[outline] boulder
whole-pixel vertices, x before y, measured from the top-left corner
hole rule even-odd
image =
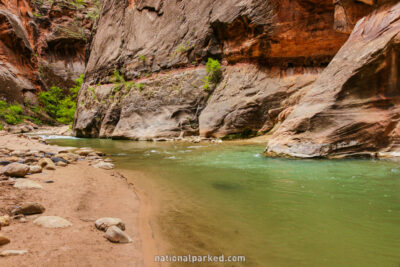
[[[19,179],[15,181],[14,186],[15,188],[22,189],[43,189],[43,187],[39,184],[38,183],[31,180],[25,179]]]
[[[119,228],[116,226],[110,226],[107,230],[104,236],[105,238],[111,242],[116,243],[131,243],[132,241],[132,239],[124,232]]]
[[[7,176],[16,177],[24,177],[29,172],[30,168],[29,166],[24,164],[18,163],[12,163],[2,168],[0,174],[3,174]]]
[[[114,164],[105,162],[103,161],[101,161],[99,162],[94,165],[93,166],[93,167],[98,168],[104,169],[106,170],[110,170],[114,168]]]
[[[28,251],[26,250],[5,250],[0,253],[0,257],[15,256],[22,255],[28,253]]]
[[[72,226],[72,223],[65,219],[57,216],[41,216],[33,221],[33,223],[39,226],[46,228],[66,228]]]
[[[0,233],[0,246],[10,243],[10,239],[6,237]]]
[[[49,158],[43,158],[39,160],[39,167],[40,165],[43,169],[50,170],[55,170],[56,168],[56,166],[53,161]]]
[[[42,214],[45,210],[44,206],[39,203],[33,202],[27,202],[17,206],[16,208],[12,210],[12,214],[15,215],[23,214],[24,215]]]
[[[96,219],[95,225],[97,229],[105,232],[108,228],[112,226],[116,226],[122,230],[124,231],[125,229],[125,225],[120,218],[101,218],[97,220]]]

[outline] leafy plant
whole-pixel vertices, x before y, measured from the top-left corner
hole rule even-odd
[[[83,74],[75,81],[76,85],[68,90],[68,94],[64,95],[62,89],[56,86],[51,87],[49,91],[39,93],[38,98],[45,112],[51,117],[55,119],[59,122],[63,124],[68,124],[73,122],[74,116],[76,110],[78,93],[81,87],[84,78]]]
[[[136,84],[136,88],[141,92],[144,88],[144,84],[140,83],[137,83],[139,84]]]
[[[221,65],[220,64],[218,60],[215,60],[211,58],[208,58],[206,65],[207,76],[202,80],[203,82],[203,89],[207,91],[211,89],[211,84],[215,85],[219,83],[222,77]]]
[[[142,62],[145,62],[146,60],[146,56],[144,55],[140,55],[139,58]]]
[[[4,101],[0,101],[0,117],[4,120],[9,124],[17,124],[21,123],[24,119],[24,117],[22,114],[23,110],[21,106],[19,105],[10,105],[8,104]]]

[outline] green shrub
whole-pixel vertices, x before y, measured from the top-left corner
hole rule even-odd
[[[139,55],[139,59],[143,62],[146,62],[146,56],[144,55]]]
[[[220,64],[218,60],[215,60],[211,58],[209,58],[206,64],[206,67],[207,75],[203,80],[203,89],[207,91],[211,89],[211,84],[215,85],[219,83],[222,77],[221,65]]]
[[[76,109],[77,103],[77,97],[83,81],[84,77],[82,74],[76,81],[76,85],[68,90],[68,95],[64,95],[62,89],[56,86],[51,87],[49,91],[39,93],[38,98],[45,112],[51,117],[55,119],[59,122],[63,124],[68,124],[73,122],[74,116]]]
[[[4,120],[9,124],[18,124],[22,122],[23,122],[24,118],[22,114],[23,110],[21,106],[17,105],[9,105],[4,101],[0,101],[0,118]]]
[[[0,124],[0,130],[1,132],[4,128],[4,126],[1,122]]]
[[[137,83],[139,84],[136,84],[136,88],[141,92],[144,88],[144,84],[140,83]]]

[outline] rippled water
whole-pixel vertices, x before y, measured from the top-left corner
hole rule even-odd
[[[246,255],[246,264],[230,264],[226,266],[400,266],[400,171],[398,163],[389,161],[355,160],[297,160],[273,159],[262,156],[263,146],[254,145],[224,144],[199,144],[149,143],[89,139],[66,140],[56,139],[49,142],[69,146],[90,146],[112,154],[119,169],[143,171],[144,176],[129,178],[150,195],[154,195],[161,210],[154,219],[162,229],[161,233],[174,247],[167,252],[174,254]]]

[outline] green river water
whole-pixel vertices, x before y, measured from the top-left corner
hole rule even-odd
[[[145,192],[156,197],[160,210],[154,219],[161,230],[161,234],[172,246],[168,253],[176,255],[246,255],[246,263],[231,263],[227,266],[400,266],[400,164],[394,161],[356,160],[292,160],[267,158],[262,155],[263,145],[245,145],[237,143],[209,144],[159,143],[88,139],[54,139],[49,143],[67,146],[92,147],[110,154],[119,169],[139,171],[145,175],[128,177]]]

